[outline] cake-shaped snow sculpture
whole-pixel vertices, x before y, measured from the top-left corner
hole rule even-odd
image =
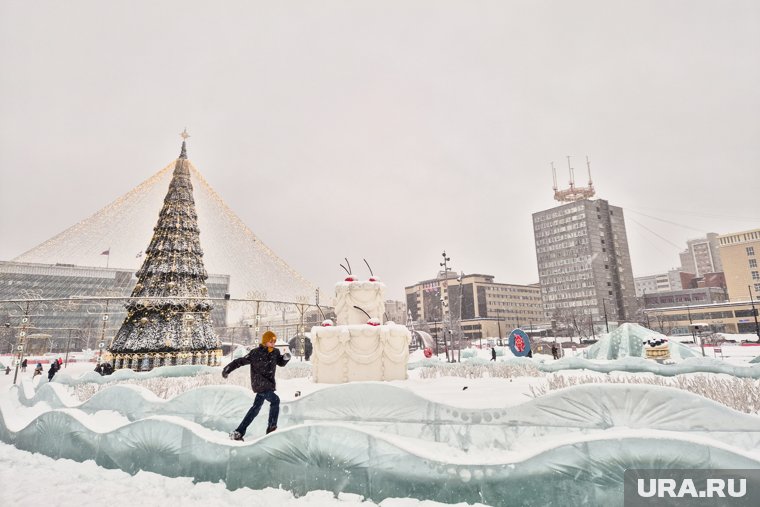
[[[643,342],[645,355],[646,359],[653,359],[657,361],[662,361],[670,359],[670,352],[669,343],[666,338],[653,338]]]
[[[402,380],[407,378],[407,367],[411,334],[407,327],[389,322],[383,323],[385,285],[373,277],[368,281],[359,281],[351,276],[336,285],[336,326],[330,320],[311,328],[313,376],[316,383],[344,383],[353,381]]]

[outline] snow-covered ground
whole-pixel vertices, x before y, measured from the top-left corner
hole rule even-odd
[[[377,504],[358,495],[317,490],[298,497],[289,491],[269,488],[258,490],[242,487],[229,491],[223,483],[198,482],[186,477],[169,477],[139,470],[134,476],[124,471],[102,468],[90,460],[82,463],[66,459],[54,459],[0,443],[0,505],[88,505],[92,503],[163,505],[168,497],[173,505],[198,505],[335,506],[431,507],[446,504],[416,498],[386,498]],[[546,384],[546,375],[493,378],[486,376],[478,378],[443,376],[425,379],[422,368],[410,370],[409,380],[382,383],[404,389],[433,403],[468,409],[506,409],[519,406],[533,400],[531,389]],[[477,456],[452,449],[448,451],[452,461],[484,463],[507,459],[518,461],[564,446],[573,445],[584,440],[583,435],[561,434],[518,446],[509,451],[480,449]],[[10,375],[0,375],[0,401],[8,426],[21,427],[50,408],[43,400],[28,408],[14,401],[10,388],[14,374],[12,370]],[[333,386],[313,383],[308,377],[278,379],[278,392],[283,402],[290,402]],[[712,439],[707,435],[691,434],[681,438],[679,445],[711,446],[739,456],[743,459],[760,462],[760,448],[743,449],[738,455],[737,446]],[[722,360],[730,364],[744,366],[760,352],[760,348],[724,345]],[[418,455],[436,456],[441,445],[387,434],[387,440],[397,442]],[[108,410],[88,415],[92,425],[103,431],[129,422],[121,415]],[[602,439],[623,440],[641,438],[636,431],[621,427],[607,429]],[[61,372],[75,378],[93,369],[93,363],[77,362],[68,364]],[[595,375],[602,377],[606,375],[585,370],[561,371],[564,376]],[[672,434],[661,430],[650,430],[649,435],[672,443]],[[754,424],[756,416],[736,414],[736,424]],[[209,432],[209,439],[229,446],[223,432]],[[27,372],[18,374],[27,382],[31,380],[34,362],[30,361]],[[476,352],[481,360],[490,360],[490,349]],[[25,388],[33,395],[39,376]],[[246,443],[261,438],[251,429]],[[535,360],[553,361],[550,356],[536,355]],[[409,362],[421,359],[421,352],[416,352]],[[652,374],[630,374],[622,372],[614,375],[648,376]],[[512,356],[507,352],[499,356],[500,361]],[[286,427],[279,436],[290,434]],[[292,433],[296,437],[297,428]]]

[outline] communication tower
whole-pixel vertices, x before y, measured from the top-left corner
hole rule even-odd
[[[572,202],[589,198],[595,195],[590,169],[590,163],[587,156],[586,159],[588,174],[588,186],[582,187],[575,186],[574,174],[574,170],[571,165],[570,160],[571,156],[567,156],[568,166],[570,179],[569,180],[569,188],[563,189],[558,189],[556,171],[553,161],[551,164],[553,175],[553,180],[554,200],[561,202]]]

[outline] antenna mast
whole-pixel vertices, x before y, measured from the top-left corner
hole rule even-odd
[[[552,161],[551,164],[551,165],[553,177],[553,189],[555,192],[556,193],[558,189],[556,173],[556,170]]]
[[[570,156],[567,156],[569,175],[569,188],[563,189],[559,189],[557,185],[556,172],[553,162],[551,164],[553,174],[554,188],[553,186],[555,200],[561,202],[573,202],[589,198],[595,196],[595,190],[593,186],[590,169],[590,162],[587,155],[586,159],[588,168],[589,180],[588,187],[576,187],[574,177],[574,170],[571,165]]]

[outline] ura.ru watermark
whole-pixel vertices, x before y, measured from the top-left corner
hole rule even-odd
[[[703,469],[655,470],[639,469],[629,469],[624,472],[624,507],[655,506],[667,505],[672,506],[734,506],[739,507],[760,505],[760,469],[707,470]]]

